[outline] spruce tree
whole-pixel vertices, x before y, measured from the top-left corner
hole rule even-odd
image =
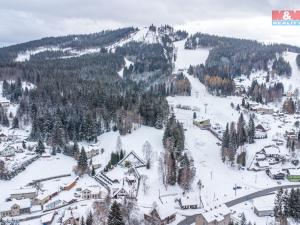
[[[239,225],[247,225],[247,221],[244,213],[242,213]]]
[[[80,225],[86,225],[83,217],[81,217],[81,220]]]
[[[16,129],[19,128],[19,119],[16,117],[14,117],[12,125],[12,129]]]
[[[282,200],[283,194],[283,189],[281,188],[277,193],[275,198],[274,209],[274,215],[277,220],[281,221],[283,216],[283,206],[282,202],[283,198]]]
[[[253,116],[250,116],[248,126],[248,141],[250,144],[254,143],[255,131],[255,126],[254,121],[252,117]]]
[[[222,143],[221,152],[222,160],[224,163],[227,155],[226,156],[226,152],[228,152],[230,139],[229,133],[229,129],[228,125],[229,127],[228,123],[227,123],[225,131],[223,134]]]
[[[87,156],[85,151],[83,147],[82,147],[78,161],[78,167],[81,171],[82,172],[86,172],[88,166],[87,163]]]
[[[242,113],[241,113],[238,121],[237,128],[237,135],[238,145],[240,146],[245,145],[243,144],[247,141],[246,140],[245,123],[244,118]]]
[[[40,140],[39,139],[38,144],[36,148],[36,152],[37,154],[41,154],[45,152],[45,147],[42,141]]]
[[[114,201],[109,212],[107,223],[109,225],[125,225],[125,222],[124,224],[121,212],[119,205],[116,201]]]
[[[86,221],[86,225],[92,225],[93,223],[93,216],[91,212],[92,211],[90,211],[87,216]]]
[[[55,156],[56,154],[56,147],[52,147],[51,155]]]
[[[95,169],[93,165],[92,167],[91,176],[95,176]]]
[[[77,159],[78,159],[78,158],[80,154],[78,143],[75,141],[73,147],[72,151],[73,153],[74,158]]]

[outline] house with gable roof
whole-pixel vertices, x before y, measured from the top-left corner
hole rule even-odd
[[[137,168],[146,166],[146,163],[133,151],[132,151],[124,157],[118,164],[119,165],[123,167],[128,167],[129,164],[131,168],[132,167]]]

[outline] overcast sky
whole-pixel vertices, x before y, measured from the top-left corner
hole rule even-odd
[[[185,29],[190,32],[196,32],[196,31],[229,36],[256,39],[268,42],[281,42],[288,43],[300,46],[300,26],[272,26],[271,19],[271,11],[274,9],[283,9],[300,10],[300,0],[250,0],[246,1],[240,0],[0,0],[0,46],[23,42],[47,36],[54,36],[70,34],[88,33],[100,31],[104,29],[110,29],[127,26],[146,26],[152,23],[157,25],[164,24],[168,24],[172,25],[176,28]]]

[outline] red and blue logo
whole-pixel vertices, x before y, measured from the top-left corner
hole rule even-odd
[[[291,26],[300,25],[300,10],[273,10],[272,13],[272,25],[282,25],[284,26],[289,25]]]

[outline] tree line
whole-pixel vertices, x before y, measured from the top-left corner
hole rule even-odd
[[[178,184],[184,190],[190,190],[195,175],[195,171],[194,162],[192,158],[184,148],[184,142],[185,140],[183,127],[181,123],[176,120],[174,114],[172,114],[167,122],[163,138],[163,143],[165,150],[164,154],[161,156],[159,164],[160,164],[160,172],[164,185],[173,185]]]
[[[242,147],[240,151],[238,151],[238,148],[243,146],[246,142],[250,144],[254,143],[255,133],[255,124],[252,116],[251,115],[247,125],[245,121],[243,115],[241,112],[237,123],[231,121],[230,125],[227,123],[225,131],[224,131],[222,139],[221,152],[222,161],[225,162],[225,161],[230,162],[231,165],[234,165],[235,161],[239,165],[245,167],[246,165],[246,151],[244,151]]]
[[[250,87],[247,91],[246,94],[252,98],[250,99],[259,103],[268,104],[268,103],[281,100],[282,97],[284,93],[284,86],[282,82],[276,82],[275,84],[268,86],[264,83],[260,84],[256,81],[258,80],[253,80]]]
[[[280,222],[280,224],[288,224],[287,221],[288,218],[291,218],[298,222],[300,221],[300,188],[296,189],[292,188],[290,191],[281,189],[277,192],[275,199],[274,205],[274,213],[276,220]]]
[[[287,50],[300,53],[300,48],[295,46],[280,44],[272,44],[268,45],[252,40],[224,37],[200,33],[196,33],[188,38],[185,44],[185,49],[194,49],[202,47],[209,48],[213,48],[209,51],[209,55],[205,63],[205,67],[209,75],[215,75],[223,77],[234,77],[242,75],[240,74],[250,75],[251,71],[261,70],[268,71],[268,63],[274,59],[273,70],[276,71],[280,75],[285,74],[289,75],[291,67],[282,57],[277,58],[277,55],[282,53]]]

